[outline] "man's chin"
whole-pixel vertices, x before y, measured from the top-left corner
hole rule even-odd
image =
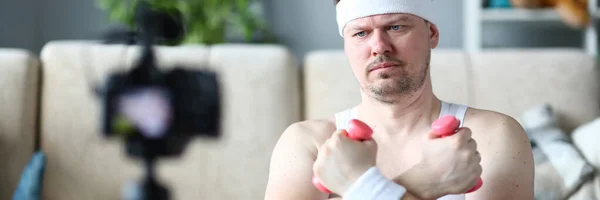
[[[387,80],[389,80],[397,78],[403,78],[401,77],[396,77],[398,76],[402,76],[401,74],[395,73],[388,71],[383,71],[379,72],[375,72],[378,79]]]
[[[414,95],[412,94],[417,90],[411,86],[405,84],[401,84],[397,81],[391,80],[382,80],[369,86],[369,92],[374,96],[378,98],[385,99],[391,99],[389,100],[398,99],[402,99]]]
[[[370,88],[381,91],[387,91],[392,94],[400,92],[402,92],[404,89],[409,87],[409,80],[400,80],[397,78],[381,78],[371,83]]]
[[[386,86],[382,87],[371,87],[370,92],[375,95],[377,96],[386,97],[391,97],[402,96],[402,95],[407,93],[408,91],[402,88]]]

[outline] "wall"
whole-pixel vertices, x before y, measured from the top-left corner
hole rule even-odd
[[[41,3],[38,4],[41,15],[39,19],[41,35],[40,36],[42,44],[52,40],[73,39],[100,39],[103,33],[107,31],[109,25],[105,17],[104,12],[97,8],[96,0],[34,0]]]
[[[104,13],[96,8],[95,0],[58,0],[48,1],[26,0],[0,0],[0,26],[4,27],[0,34],[0,47],[12,47],[25,48],[36,52],[48,41],[60,39],[98,39],[103,31],[107,30],[110,25],[106,23]],[[306,52],[316,49],[339,49],[343,48],[341,39],[337,32],[333,0],[263,0],[265,4],[266,16],[272,28],[282,43],[290,47],[296,56],[303,57]],[[581,46],[582,31],[570,30],[560,23],[491,23],[484,26],[484,44],[491,46],[516,46],[523,47],[546,46]],[[439,48],[462,48],[462,34],[463,26],[462,19],[463,1],[447,1],[438,1],[436,7],[439,11],[434,18],[441,32]]]
[[[36,0],[0,0],[0,47],[7,47],[31,49],[37,49],[40,40],[37,22],[38,24],[36,8]]]
[[[96,0],[8,0],[0,0],[0,27],[2,27],[2,31],[0,31],[0,47],[24,48],[32,51],[38,53],[45,43],[52,40],[65,39],[99,39],[101,35],[109,26],[102,11],[96,8]]]
[[[290,46],[296,55],[302,56],[308,51],[315,49],[339,49],[343,48],[342,38],[337,34],[337,26],[335,20],[335,9],[332,0],[266,0],[267,4],[268,16],[274,30],[284,43]],[[583,32],[570,29],[560,23],[539,23],[489,23],[484,25],[483,30],[484,37],[482,42],[487,46],[513,47],[562,46],[578,47],[582,45],[582,36]],[[463,38],[463,24],[462,19],[463,8],[462,1],[445,0],[436,2],[437,15],[433,17],[437,23],[440,30],[440,39],[439,48],[462,48]]]

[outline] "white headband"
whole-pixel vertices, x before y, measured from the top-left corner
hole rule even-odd
[[[434,0],[341,0],[336,6],[336,16],[340,35],[343,36],[343,30],[347,23],[353,20],[364,17],[381,14],[402,13],[415,15],[429,21],[431,21]]]

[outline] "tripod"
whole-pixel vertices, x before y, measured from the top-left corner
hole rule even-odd
[[[138,61],[132,69],[125,72],[115,72],[108,77],[104,89],[97,91],[103,102],[103,134],[108,137],[122,137],[126,142],[127,155],[142,161],[144,169],[144,173],[141,183],[124,188],[123,199],[128,200],[170,200],[170,193],[168,189],[157,181],[155,173],[155,162],[162,157],[177,157],[182,154],[189,140],[197,136],[206,136],[210,138],[219,138],[221,132],[220,128],[221,114],[221,98],[219,81],[215,72],[204,70],[192,70],[179,66],[172,66],[172,70],[159,70],[153,49],[153,44],[159,40],[170,40],[181,36],[177,33],[183,33],[183,27],[177,28],[182,19],[150,9],[148,2],[141,1],[136,9],[136,18],[137,30],[135,34],[115,34],[119,35],[136,35],[136,41],[142,45],[142,51]]]
[[[125,187],[123,193],[123,200],[170,200],[170,194],[168,188],[162,185],[156,180],[155,173],[155,163],[158,156],[152,149],[151,141],[141,142],[142,146],[142,158],[144,166],[144,176],[141,184],[136,184],[132,186]]]

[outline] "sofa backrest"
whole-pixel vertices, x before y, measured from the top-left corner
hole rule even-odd
[[[39,61],[37,57],[25,50],[4,48],[0,48],[0,138],[0,160],[2,160],[0,167],[0,199],[11,199],[21,176],[22,172],[34,151],[37,114]]]
[[[503,50],[486,51],[470,55],[471,92],[472,98],[469,104],[479,108],[499,111],[514,117],[518,119],[524,110],[543,103],[548,103],[555,111],[559,125],[569,134],[577,127],[600,117],[600,96],[599,73],[596,58],[588,55],[580,49],[537,49],[525,50],[505,49]]]
[[[157,173],[160,181],[170,187],[172,199],[262,199],[267,181],[270,154],[279,136],[287,126],[300,119],[300,94],[297,62],[285,48],[272,45],[246,45],[225,44],[212,46],[201,46],[157,47],[157,56],[161,68],[178,64],[195,68],[205,67],[217,71],[223,90],[223,136],[218,141],[195,139],[180,158],[163,160],[158,163]],[[44,181],[43,199],[119,199],[123,188],[128,181],[141,179],[142,172],[140,162],[127,158],[123,144],[117,140],[103,138],[100,131],[101,104],[98,98],[94,96],[88,80],[101,84],[110,72],[130,68],[140,49],[134,46],[110,45],[78,42],[56,41],[45,45],[41,56],[44,64],[41,135],[41,146],[49,156]]]
[[[434,93],[442,100],[469,105],[477,108],[493,110],[510,115],[518,120],[523,111],[533,106],[544,103],[549,103],[556,111],[559,117],[559,123],[566,131],[570,132],[576,127],[600,116],[600,91],[596,59],[577,49],[500,49],[488,50],[473,54],[468,54],[462,50],[436,49],[432,51],[430,68]],[[330,117],[336,112],[360,103],[360,97],[358,84],[350,68],[343,50],[313,51],[306,56],[304,69],[305,115],[307,119]]]

